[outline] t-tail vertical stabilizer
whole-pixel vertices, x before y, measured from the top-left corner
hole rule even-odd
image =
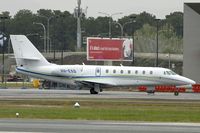
[[[42,66],[51,64],[45,59],[45,58],[35,47],[29,40],[25,35],[10,35],[11,40],[13,49],[14,51],[15,58],[16,60],[17,66],[23,67],[38,66]]]

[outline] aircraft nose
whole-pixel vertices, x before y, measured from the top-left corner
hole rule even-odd
[[[197,83],[193,80],[190,80],[191,85],[192,84],[196,84]]]
[[[187,84],[191,84],[192,85],[197,83],[195,81],[188,78],[185,78],[185,81]]]

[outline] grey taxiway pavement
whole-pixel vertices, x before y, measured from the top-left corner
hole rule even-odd
[[[72,121],[66,120],[41,120],[15,119],[0,119],[0,133],[11,133],[15,132],[16,133],[20,133],[24,132],[29,133],[49,132],[56,133],[54,132],[61,133],[200,133],[200,124],[190,123],[151,123],[129,122],[125,122],[103,121],[76,121],[70,120]]]
[[[48,90],[28,89],[0,89],[0,99],[31,99],[44,98],[42,99],[48,98],[52,99],[61,98],[103,98],[113,98],[113,99],[117,98],[121,98],[140,99],[157,99],[184,100],[200,100],[200,93],[180,93],[179,96],[174,96],[174,94],[172,93],[157,93],[148,95],[146,92],[135,92],[115,91],[106,91],[102,92],[97,95],[91,95],[89,92],[89,90]]]
[[[200,123],[155,123],[133,122],[126,122],[104,121],[94,121],[72,120],[47,120],[25,119],[0,119],[0,133],[4,132],[5,133],[9,133],[13,132],[18,133],[43,132],[50,132],[67,133],[65,132],[74,133],[200,133]],[[13,99],[35,99],[39,98],[43,99],[70,98],[97,98],[101,99],[108,98],[119,98],[142,99],[149,99],[184,100],[200,100],[200,94],[190,93],[182,93],[178,96],[174,96],[173,93],[156,93],[153,95],[149,95],[144,92],[135,92],[113,91],[105,91],[97,95],[91,95],[88,90],[49,90],[27,89],[0,89],[0,100]]]

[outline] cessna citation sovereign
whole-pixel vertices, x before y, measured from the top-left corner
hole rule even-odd
[[[195,81],[179,75],[168,69],[156,67],[138,67],[116,66],[110,66],[88,65],[59,65],[53,64],[48,62],[44,57],[34,46],[28,39],[25,35],[12,35],[10,36],[12,44],[17,65],[16,70],[17,72],[33,77],[47,80],[66,84],[78,87],[85,87],[90,89],[90,94],[98,94],[102,89],[106,87],[125,86],[139,86],[143,85],[154,88],[157,85],[172,85],[177,86],[190,85],[195,84]]]

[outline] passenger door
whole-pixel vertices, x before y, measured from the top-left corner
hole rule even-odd
[[[101,68],[99,67],[97,67],[95,71],[95,75],[99,77],[100,75],[101,77]]]

